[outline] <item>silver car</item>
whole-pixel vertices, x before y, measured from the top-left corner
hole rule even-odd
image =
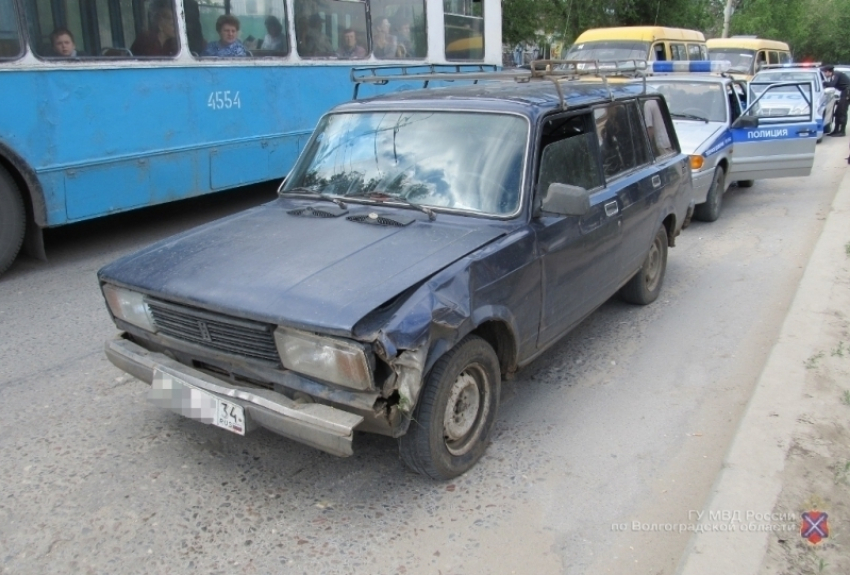
[[[646,79],[646,92],[664,95],[682,151],[689,155],[694,187],[694,219],[714,222],[720,215],[723,194],[731,182],[736,181],[740,187],[750,187],[756,179],[809,175],[812,168],[819,125],[811,109],[797,114],[773,115],[766,117],[765,102],[769,107],[775,94],[790,87],[808,94],[812,88],[807,81],[766,87],[748,108],[746,82],[726,77],[706,74],[673,74],[651,76]]]
[[[818,143],[822,140],[823,136],[833,131],[834,127],[834,116],[838,98],[837,92],[835,88],[825,86],[826,79],[819,67],[779,65],[766,65],[750,81],[749,90],[751,95],[759,95],[767,86],[779,83],[796,82],[808,82],[812,84],[815,113],[815,117],[818,123]],[[802,112],[809,104],[799,91],[792,88],[776,91],[769,99],[764,101],[763,106],[766,115],[776,115],[781,116],[796,112]]]

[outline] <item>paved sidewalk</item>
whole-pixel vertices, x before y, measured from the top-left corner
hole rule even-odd
[[[677,568],[678,575],[716,575],[722,573],[745,575],[775,572],[776,565],[766,565],[768,546],[785,537],[793,545],[804,544],[799,532],[800,518],[796,512],[773,518],[773,524],[782,521],[789,531],[781,536],[769,530],[753,530],[746,528],[755,515],[768,514],[767,528],[788,477],[786,467],[796,428],[810,420],[801,418],[806,407],[817,409],[810,399],[813,388],[813,358],[825,357],[823,351],[836,343],[840,352],[842,344],[826,337],[839,319],[844,326],[843,310],[848,291],[848,253],[845,247],[850,239],[850,170],[844,176],[775,345],[770,354],[711,493],[700,522],[704,531],[693,536]],[[840,404],[834,387],[824,388],[820,389],[836,405]],[[782,573],[800,573],[793,565],[781,565]],[[829,545],[840,545],[833,532]],[[848,519],[830,515],[829,521]],[[822,465],[829,474],[832,481],[831,468]],[[755,517],[756,525],[766,525],[762,522]],[[825,573],[837,572],[830,568]]]

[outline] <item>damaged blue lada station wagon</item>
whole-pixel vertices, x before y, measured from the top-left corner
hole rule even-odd
[[[657,299],[666,270],[667,252],[693,209],[690,167],[680,150],[664,99],[636,85],[532,70],[526,74],[457,87],[414,90],[339,105],[323,117],[274,201],[172,237],[103,267],[97,274],[109,309],[121,335],[105,344],[108,357],[118,367],[151,385],[149,400],[180,414],[242,435],[258,426],[338,456],[352,455],[355,431],[398,437],[402,460],[413,470],[441,480],[465,473],[484,455],[496,419],[502,379],[533,360],[618,291],[629,303],[646,304]]]

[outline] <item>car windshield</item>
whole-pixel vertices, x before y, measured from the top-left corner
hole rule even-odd
[[[709,59],[713,61],[728,61],[731,65],[729,71],[733,72],[750,73],[754,57],[754,51],[736,48],[713,49],[709,50]]]
[[[638,41],[600,41],[596,42],[586,42],[573,45],[566,56],[566,60],[598,60],[602,61],[621,60],[646,60],[649,52],[649,43]]]
[[[725,122],[727,118],[726,106],[723,85],[719,83],[707,82],[697,82],[672,81],[668,82],[653,82],[647,84],[647,92],[652,93],[657,93],[664,96],[671,114],[674,119],[704,120],[718,122]]]
[[[523,160],[528,138],[528,121],[513,115],[441,112],[376,112],[372,113],[344,113],[328,115],[322,119],[310,144],[287,180],[281,193],[316,192],[332,197],[359,197],[367,200],[390,201],[394,198],[422,206],[454,209],[494,215],[507,215],[518,211]]]

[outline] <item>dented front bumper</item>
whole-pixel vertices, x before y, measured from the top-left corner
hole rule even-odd
[[[246,430],[259,426],[299,442],[338,456],[351,456],[354,429],[364,420],[362,416],[319,403],[300,403],[272,390],[237,386],[182,364],[161,353],[152,352],[122,337],[106,342],[105,351],[110,361],[119,368],[152,385],[157,375],[157,384],[150,397],[152,402],[184,416],[210,424],[203,410],[185,400],[194,388],[222,400],[227,400],[243,407],[246,417]]]

